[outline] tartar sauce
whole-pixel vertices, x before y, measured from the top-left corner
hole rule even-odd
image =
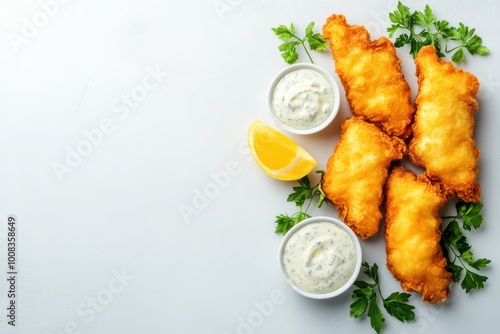
[[[311,293],[320,294],[331,292],[343,286],[351,277],[355,269],[357,258],[357,253],[355,245],[349,234],[340,227],[330,222],[314,222],[306,225],[295,232],[286,243],[284,248],[283,259],[285,269],[289,277],[297,287],[304,291]]]
[[[300,69],[289,72],[279,80],[274,89],[272,100],[273,113],[285,124],[296,129],[310,129],[320,124],[327,119],[332,111],[334,103],[334,96],[332,86],[324,76],[316,71],[309,69]]]

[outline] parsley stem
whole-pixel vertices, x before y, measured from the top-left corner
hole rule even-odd
[[[466,272],[471,272],[465,264],[461,257],[461,255],[457,254],[457,253],[453,246],[452,248],[451,245],[449,248],[452,252],[454,254],[454,258],[452,262],[451,260],[451,263],[456,263],[454,262],[458,259],[461,264],[462,268],[464,268]]]
[[[462,257],[452,245],[451,241],[447,238],[443,236],[443,237],[449,245],[450,245],[448,249],[453,253],[454,257],[453,261],[450,260],[452,259],[448,259],[449,262],[454,263],[458,259],[462,267],[463,268],[464,268],[466,272],[470,272],[470,271],[462,259]]]
[[[411,36],[413,38],[419,42],[419,43],[423,43],[423,41],[419,36],[418,34],[415,34],[413,30],[410,30]]]
[[[303,41],[300,43],[303,45],[304,49],[306,52],[306,53],[310,60],[313,65],[314,63],[314,62],[307,49]]]
[[[455,47],[451,48],[453,49],[448,49],[448,45],[446,44],[445,50],[448,54],[449,53],[455,50],[463,47],[465,45],[459,45]]]
[[[314,65],[314,62],[309,52],[308,51],[303,39],[302,39],[295,35],[291,35],[294,37],[300,42],[304,49],[308,57],[312,64],[313,63]]]
[[[312,196],[310,198],[306,208],[304,212],[308,212],[307,211],[309,208],[315,195],[316,195],[317,190],[317,186],[313,189]]]
[[[376,283],[377,289],[382,300],[384,300],[384,298],[382,294],[379,282],[377,281]]]
[[[443,235],[443,239],[445,239],[446,243],[449,244],[448,250],[449,249],[453,253],[454,257],[453,261],[450,260],[452,259],[448,259],[449,262],[454,263],[458,257],[460,260],[460,255],[458,254],[457,253],[455,249],[451,246],[451,242],[448,238]]]
[[[423,43],[422,39],[420,37],[417,33],[415,33],[412,27],[413,26],[407,25],[402,25],[400,24],[398,25],[400,29],[405,29],[409,31],[410,35],[410,37],[416,40],[421,43]]]

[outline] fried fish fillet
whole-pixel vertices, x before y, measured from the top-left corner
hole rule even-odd
[[[443,254],[440,244],[441,233],[440,229],[441,219],[438,212],[446,202],[446,198],[438,185],[433,185],[426,175],[422,174],[417,177],[414,172],[400,167],[394,167],[387,180],[386,187],[386,224],[384,233],[386,242],[387,266],[395,278],[400,281],[403,290],[421,292],[423,301],[433,303],[446,300],[449,293],[449,286],[452,281],[452,274],[445,269],[447,261]]]
[[[369,32],[362,26],[352,26],[347,23],[344,16],[334,14],[328,18],[326,23],[323,27],[323,34],[329,42],[337,73],[343,85],[353,114],[378,125],[390,135],[394,135],[406,139],[410,133],[410,125],[414,112],[414,108],[411,102],[411,90],[401,71],[401,60],[397,57],[394,45],[388,38],[383,37],[371,42]]]
[[[339,211],[339,216],[358,236],[365,239],[375,234],[379,229],[379,223],[382,216],[380,208],[383,197],[383,188],[391,162],[402,158],[406,148],[404,141],[397,137],[390,137],[376,126],[357,117],[352,117],[345,120],[341,126],[341,133],[339,141],[334,149],[334,153],[329,159],[322,180],[322,188],[326,196]]]
[[[417,109],[412,127],[413,137],[409,145],[409,156],[414,163],[424,167],[428,176],[433,180],[440,182],[447,197],[458,197],[467,202],[480,202],[480,186],[477,180],[478,172],[478,161],[479,153],[473,136],[474,122],[474,114],[478,109],[476,97],[479,87],[479,83],[476,77],[470,73],[454,67],[452,63],[439,59],[433,46],[426,46],[421,49],[415,59],[419,88],[415,102]]]

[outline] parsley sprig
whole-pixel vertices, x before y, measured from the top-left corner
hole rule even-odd
[[[321,207],[324,202],[328,201],[321,187],[321,182],[312,187],[311,186],[308,176],[307,175],[298,180],[299,185],[292,188],[293,192],[288,196],[287,201],[290,202],[294,202],[301,209],[290,217],[288,214],[280,214],[276,216],[276,224],[275,232],[285,235],[291,228],[301,221],[311,217],[307,212],[314,198],[317,198],[317,207]],[[323,174],[323,171],[315,171],[319,174]],[[306,201],[308,202],[305,208],[304,207]]]
[[[275,28],[271,28],[274,33],[282,40],[284,41],[278,48],[281,53],[282,58],[289,64],[292,64],[298,60],[299,55],[296,49],[297,45],[302,45],[311,62],[314,63],[310,54],[306,46],[306,41],[311,50],[319,51],[323,51],[327,49],[327,45],[323,35],[320,33],[313,33],[314,22],[310,22],[305,30],[305,36],[303,39],[297,36],[295,32],[295,27],[292,22],[289,28],[285,25],[281,25]]]
[[[350,306],[350,316],[354,318],[361,318],[366,312],[370,320],[370,324],[376,333],[380,334],[385,320],[384,314],[378,304],[377,296],[379,295],[382,299],[384,307],[388,314],[396,318],[402,322],[410,322],[415,319],[414,306],[408,303],[411,296],[409,293],[394,292],[385,299],[382,295],[378,275],[378,266],[375,262],[371,267],[365,260],[362,265],[364,274],[373,280],[374,283],[368,283],[364,281],[357,281],[353,284],[358,288],[353,290],[352,297],[355,301]]]
[[[482,44],[482,40],[479,36],[475,35],[475,29],[471,29],[460,22],[458,27],[451,27],[448,21],[444,20],[437,20],[428,4],[423,11],[415,11],[411,13],[409,7],[405,6],[399,1],[396,10],[388,15],[392,24],[387,30],[391,39],[399,29],[407,31],[407,33],[403,33],[396,38],[394,45],[398,48],[408,44],[410,45],[410,53],[415,58],[421,48],[426,45],[433,45],[436,49],[437,53],[439,57],[445,57],[443,51],[447,53],[453,53],[451,59],[455,63],[466,60],[464,50],[466,50],[471,54],[486,55],[490,50]],[[444,44],[444,51],[443,49],[442,44]]]
[[[472,271],[469,267],[479,272],[481,268],[485,268],[491,261],[485,258],[474,259],[474,256],[471,250],[472,246],[467,243],[467,239],[459,225],[458,219],[462,220],[462,228],[467,231],[471,231],[472,228],[477,229],[482,225],[483,219],[481,212],[483,205],[481,202],[477,203],[468,203],[459,201],[456,204],[457,215],[442,217],[444,219],[452,219],[443,232],[441,240],[441,245],[448,260],[447,268],[452,274],[453,282],[458,283],[462,277],[463,272],[465,271],[461,282],[461,286],[467,294],[473,289],[482,289],[488,277],[481,275],[476,272]]]

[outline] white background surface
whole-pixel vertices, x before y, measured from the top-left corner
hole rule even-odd
[[[293,184],[270,179],[256,166],[246,150],[247,126],[256,118],[271,123],[264,97],[274,75],[286,65],[276,50],[280,42],[269,28],[294,22],[299,33],[313,20],[318,32],[330,13],[344,13],[350,23],[367,25],[374,38],[384,35],[395,1],[272,1],[268,0],[144,1],[69,1],[54,8],[46,21],[39,1],[0,0],[0,305],[0,333],[373,333],[368,321],[349,318],[350,295],[327,301],[307,300],[294,292],[282,281],[276,261],[281,236],[274,233],[274,217],[281,212],[294,213],[294,206],[285,200]],[[498,35],[500,6],[495,0],[442,2],[428,0],[437,17],[457,26],[460,21],[476,29],[492,53],[486,57],[471,57],[461,66],[475,74],[481,82],[476,129],[477,144],[481,151],[480,168],[485,224],[469,237],[474,253],[493,261],[485,273],[489,278],[485,289],[466,295],[456,284],[446,304],[421,304],[419,293],[412,296],[418,318],[413,324],[403,324],[387,316],[385,333],[442,333],[493,332],[500,290],[499,278],[498,169],[500,64]],[[7,217],[12,214],[18,217],[18,286],[16,328],[7,325],[6,246]],[[318,169],[323,169],[338,139],[340,122],[350,115],[344,98],[336,121],[320,134],[304,137],[290,135],[318,159]],[[380,233],[362,244],[365,260],[379,263],[382,288],[387,295],[400,287],[385,267],[385,243]],[[407,80],[416,92],[413,62],[406,48],[399,50]],[[329,53],[312,52],[316,63],[333,72],[335,67]],[[405,0],[412,9],[423,10],[424,2]],[[335,209],[326,207],[311,213],[336,215]],[[54,164],[69,166],[58,179]],[[68,152],[78,149],[86,154],[79,161]],[[23,36],[27,37],[20,44],[12,43],[13,34]],[[138,98],[127,106],[125,99],[133,94]],[[29,22],[40,25],[31,31],[25,27]],[[194,209],[189,216],[180,214],[187,207]],[[85,133],[95,134],[91,147]],[[199,193],[208,192],[210,198],[202,200]],[[157,81],[146,77],[156,71]],[[150,91],[142,88],[145,79]]]

